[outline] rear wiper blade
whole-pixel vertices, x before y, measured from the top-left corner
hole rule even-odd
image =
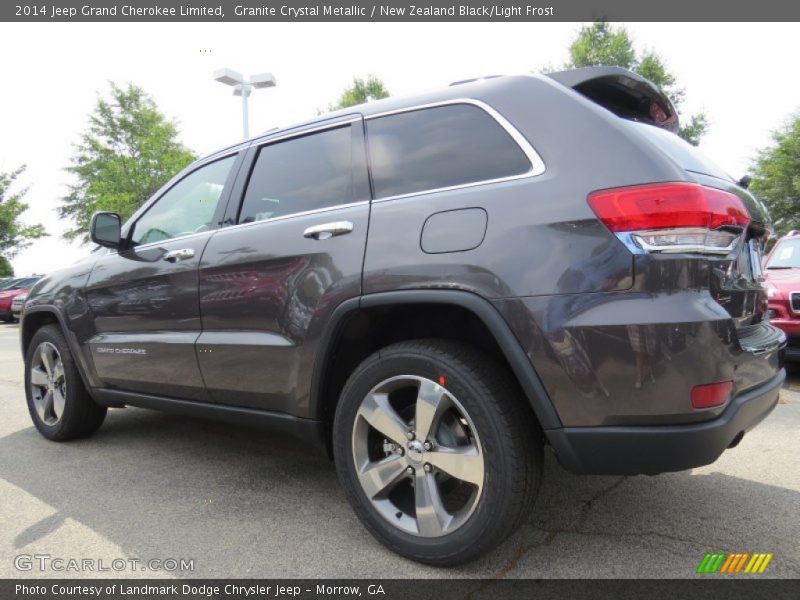
[[[766,269],[769,270],[780,270],[793,269],[798,267],[786,266],[767,266]]]

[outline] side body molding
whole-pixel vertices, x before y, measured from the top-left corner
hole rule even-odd
[[[370,294],[348,300],[337,307],[320,340],[312,378],[310,406],[312,418],[323,419],[322,384],[326,377],[326,367],[330,350],[348,314],[359,309],[402,304],[446,304],[459,306],[475,314],[484,324],[495,339],[518,380],[543,430],[560,428],[562,424],[537,373],[505,319],[489,301],[470,291],[431,289],[393,291]]]

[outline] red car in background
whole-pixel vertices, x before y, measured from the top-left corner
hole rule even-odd
[[[792,361],[800,361],[800,232],[792,231],[778,241],[766,258],[764,265],[765,286],[767,289],[769,314],[771,323],[785,332],[787,337],[786,359]]]
[[[15,279],[5,283],[0,289],[0,321],[10,322],[14,319],[11,307],[14,298],[29,291],[30,287],[38,281],[40,276]]]

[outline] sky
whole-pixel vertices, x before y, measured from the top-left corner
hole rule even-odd
[[[250,100],[250,135],[310,118],[333,102],[355,76],[378,75],[394,95],[407,95],[440,87],[457,80],[488,75],[523,73],[562,65],[580,23],[146,23],[0,23],[0,172],[28,165],[19,185],[29,187],[24,221],[43,223],[50,236],[37,241],[11,261],[18,276],[48,272],[77,261],[90,247],[66,242],[60,235],[69,227],[55,213],[71,176],[64,171],[99,95],[108,93],[108,82],[140,84],[155,100],[162,112],[178,123],[181,142],[201,155],[241,140],[241,106],[231,89],[213,80],[213,71],[226,66],[243,73],[273,72],[278,86],[254,92]],[[770,134],[800,108],[800,78],[791,75],[800,25],[795,23],[625,23],[639,50],[652,49],[659,53],[687,91],[683,112],[706,111],[711,131],[702,141],[701,150],[736,178],[746,173],[756,150],[770,143]]]

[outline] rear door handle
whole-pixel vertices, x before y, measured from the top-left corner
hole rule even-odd
[[[337,221],[313,226],[309,227],[304,230],[304,237],[319,240],[323,240],[328,239],[334,236],[346,234],[352,232],[354,227],[353,223],[348,221]]]
[[[195,253],[193,249],[189,248],[187,249],[183,249],[173,250],[168,252],[164,255],[163,260],[173,263],[179,262],[194,257]]]

